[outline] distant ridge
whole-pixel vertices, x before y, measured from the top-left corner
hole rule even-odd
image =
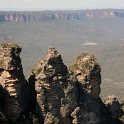
[[[53,10],[49,11],[51,10],[41,11],[0,11],[0,22],[26,22],[31,21],[36,22],[34,21],[39,22],[45,21],[58,20],[76,20],[91,19],[96,18],[100,19],[109,18],[124,18],[124,10],[122,9],[93,9],[89,10],[61,10],[55,11]]]

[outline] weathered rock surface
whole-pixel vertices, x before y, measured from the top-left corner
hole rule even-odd
[[[98,63],[97,64],[97,59],[95,58],[96,57],[87,53],[82,53],[77,59],[75,64],[69,68],[74,72],[74,73],[78,81],[78,96],[79,94],[78,103],[80,108],[79,113],[80,113],[80,117],[79,121],[77,118],[77,121],[81,124],[83,123],[88,124],[92,124],[90,123],[97,124],[107,123],[107,120],[105,116],[105,107],[102,101],[99,96],[100,92],[101,76],[101,69]],[[76,110],[75,113],[77,113]],[[73,123],[76,124],[78,123]]]
[[[87,53],[82,53],[77,59],[75,64],[69,68],[74,72],[74,73],[79,83],[82,87],[82,89],[86,97],[88,96],[88,95],[93,97],[94,98],[98,98],[100,93],[101,76],[101,69],[97,62],[96,58],[94,58],[96,57]]]
[[[75,65],[71,67],[70,72],[67,68],[63,63],[61,56],[56,50],[56,49],[52,47],[48,49],[48,52],[46,56],[43,60],[41,60],[37,66],[33,71],[29,79],[31,82],[28,82],[32,85],[33,84],[37,94],[37,100],[40,114],[41,114],[44,124],[50,124],[54,123],[61,124],[83,124],[81,123],[88,124],[92,124],[90,123],[97,124],[107,124],[107,120],[106,116],[107,112],[104,104],[100,98],[99,96],[100,92],[101,76],[101,69],[97,62],[96,58],[92,55],[90,55],[86,53],[81,54],[78,58]],[[34,82],[32,82],[33,79]]]
[[[91,55],[87,53],[83,53],[77,58],[76,63],[72,66],[71,66],[69,70],[67,68],[63,63],[61,56],[56,50],[56,49],[52,47],[48,49],[48,53],[44,59],[40,61],[36,68],[33,70],[31,75],[29,79],[29,84],[35,89],[37,96],[37,104],[38,102],[37,112],[39,109],[39,114],[41,115],[42,119],[42,123],[47,124],[53,124],[51,123],[60,124],[109,124],[114,122],[112,120],[113,116],[110,111],[112,111],[106,107],[99,96],[101,91],[100,87],[101,81],[101,69],[99,65],[95,56]]]
[[[1,102],[2,107],[2,111],[7,117],[13,121],[15,121],[20,117],[23,110],[26,109],[27,105],[26,100],[28,94],[24,94],[26,90],[26,82],[25,78],[23,74],[23,68],[22,70],[21,60],[19,56],[21,49],[17,44],[13,43],[2,43],[0,47],[0,84],[1,94],[2,104]]]
[[[40,112],[42,115],[44,120],[44,124],[60,123],[64,123],[67,124],[71,123],[71,119],[70,115],[71,113],[77,105],[77,89],[73,75],[69,75],[68,69],[67,68],[64,64],[60,54],[57,52],[55,48],[52,47],[48,49],[48,52],[45,58],[46,59],[41,60],[40,62],[34,70],[33,72],[34,76],[31,76],[30,79],[31,81],[31,77],[35,77],[35,88],[37,95],[37,101],[39,106]]]
[[[0,45],[0,124],[12,124],[10,123],[17,124],[50,124],[118,124],[117,119],[123,115],[120,104],[115,96],[110,96],[104,104],[99,96],[100,95],[101,73],[101,69],[98,63],[96,58],[94,56],[87,53],[82,53],[77,59],[75,64],[68,69],[66,65],[64,64],[61,56],[54,47],[50,47],[44,59],[39,62],[35,69],[33,69],[31,75],[30,75],[27,83],[23,74],[23,69],[21,64],[21,60],[19,56],[21,49],[17,44],[13,43],[5,43]]]

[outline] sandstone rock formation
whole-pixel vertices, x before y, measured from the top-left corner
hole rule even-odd
[[[35,89],[37,94],[37,100],[39,108],[44,120],[44,124],[60,123],[64,123],[67,124],[71,123],[71,119],[70,115],[73,110],[77,105],[77,89],[73,75],[69,75],[68,69],[67,68],[64,64],[60,54],[57,52],[55,48],[52,47],[48,49],[48,52],[45,58],[46,59],[41,60],[39,64],[37,66],[33,71],[33,73],[30,77],[30,81],[34,80],[32,77],[35,77]],[[28,82],[31,84],[33,82]]]
[[[70,69],[75,75],[78,81],[78,91],[79,95],[78,102],[80,109],[79,111],[80,115],[80,119],[78,120],[80,124],[84,123],[87,124],[105,124],[105,123],[107,124],[107,119],[105,116],[106,114],[104,113],[105,109],[105,107],[102,101],[99,96],[100,92],[101,76],[101,69],[98,63],[97,64],[97,59],[95,58],[96,57],[87,53],[82,53],[77,59],[75,64],[74,65],[70,67]],[[76,122],[75,124],[77,124]],[[75,112],[76,114],[76,111]]]
[[[87,53],[82,53],[77,59],[75,64],[69,68],[74,72],[74,73],[79,83],[82,87],[82,89],[86,97],[88,95],[93,97],[94,98],[98,98],[100,93],[101,76],[101,69],[95,57],[96,56],[91,55]]]
[[[23,74],[23,68],[22,70],[21,60],[19,56],[21,49],[17,44],[13,43],[2,43],[0,47],[0,80],[1,98],[3,103],[1,103],[2,105],[2,111],[10,120],[15,121],[20,117],[24,107],[26,110],[27,104],[24,102],[26,102],[27,94],[24,95],[26,87],[26,82],[25,78]]]
[[[21,64],[21,60],[19,56],[21,49],[17,44],[13,43],[5,43],[0,45],[0,124],[12,124],[10,123],[17,124],[50,124],[119,124],[114,121],[123,115],[120,106],[120,104],[115,96],[111,96],[104,104],[99,96],[101,91],[100,87],[101,81],[101,69],[99,65],[95,56],[91,55],[87,53],[83,53],[77,58],[76,63],[69,68],[64,64],[61,56],[54,47],[50,47],[44,59],[41,60],[36,67],[32,71],[27,83],[23,74],[23,69]]]
[[[39,108],[40,114],[41,114],[43,118],[44,124],[50,124],[54,123],[59,124],[83,124],[81,123],[88,124],[92,124],[90,123],[97,124],[107,124],[106,112],[104,112],[105,110],[105,106],[99,96],[100,92],[101,76],[101,69],[97,62],[96,58],[92,55],[90,55],[86,53],[81,54],[78,58],[75,65],[71,67],[70,72],[67,68],[63,63],[61,56],[56,50],[56,49],[52,47],[48,49],[48,52],[45,58],[46,59],[41,60],[37,66],[33,71],[29,79],[30,80],[29,84],[34,84],[37,95],[37,100]],[[31,81],[33,80],[34,82]]]

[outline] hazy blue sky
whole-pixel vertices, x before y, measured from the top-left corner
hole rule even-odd
[[[22,9],[27,10],[36,10],[53,9],[84,9],[101,8],[124,8],[124,0],[0,0],[0,10],[24,10]]]

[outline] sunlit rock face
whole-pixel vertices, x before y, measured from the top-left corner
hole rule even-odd
[[[21,49],[17,44],[13,43],[2,43],[0,47],[0,83],[2,91],[2,95],[4,103],[5,103],[2,111],[4,112],[7,117],[14,121],[16,121],[20,116],[23,109],[21,108],[23,107],[27,104],[21,104],[26,102],[23,101],[25,101],[24,97],[22,93],[25,86],[24,86],[26,82],[23,73],[22,65],[21,64],[21,60],[19,56]]]
[[[78,57],[75,64],[74,65],[70,67],[75,74],[76,77],[79,83],[82,87],[84,94],[87,95],[92,96],[94,98],[98,98],[100,93],[101,76],[101,69],[98,63],[97,64],[97,59],[95,58],[96,57],[87,53],[83,53],[79,56]]]
[[[67,67],[64,64],[60,54],[57,51],[54,47],[50,47],[48,50],[46,57],[42,60],[39,63],[35,69],[34,68],[33,73],[29,78],[31,81],[34,80],[36,93],[37,93],[37,101],[40,111],[40,113],[43,117],[44,124],[60,123],[64,123],[67,124],[71,123],[71,116],[70,116],[73,110],[77,105],[77,98],[78,94],[76,85],[75,83],[76,81],[74,76],[69,74]],[[32,83],[34,82],[30,82],[30,84]],[[35,80],[33,79],[34,77],[35,79]]]

